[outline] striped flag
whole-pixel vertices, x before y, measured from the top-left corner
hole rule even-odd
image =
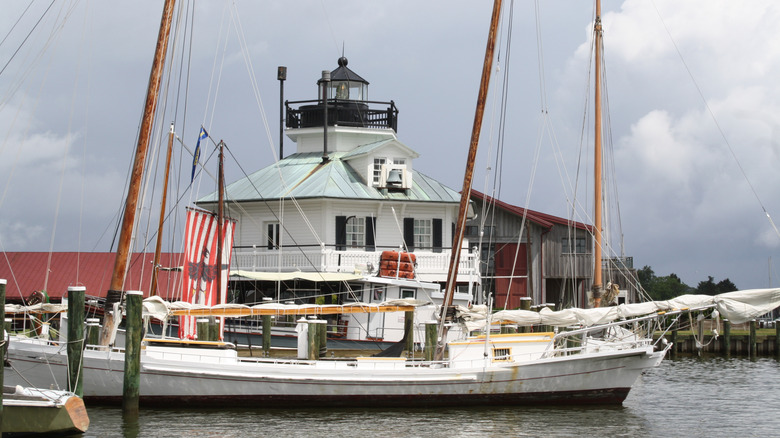
[[[200,146],[201,140],[208,138],[208,134],[202,126],[200,131],[193,156],[193,162],[191,176],[191,184],[193,180],[194,182],[194,177],[197,165],[199,161],[200,153]]]
[[[182,300],[194,304],[210,306],[217,304],[217,275],[221,275],[220,303],[226,303],[230,260],[232,253],[232,246],[235,221],[231,219],[225,220],[223,224],[223,241],[221,263],[221,267],[217,267],[217,217],[212,213],[188,208],[185,232],[185,258],[183,272],[183,283]],[[195,317],[184,316],[180,318],[179,331],[179,337],[183,339],[197,339]],[[221,340],[225,320],[222,320],[219,331]]]

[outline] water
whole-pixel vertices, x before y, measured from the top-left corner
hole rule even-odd
[[[647,371],[637,382],[622,406],[606,407],[531,407],[436,409],[340,409],[300,410],[235,409],[191,410],[142,410],[137,422],[123,420],[120,408],[89,407],[91,426],[85,437],[133,436],[144,437],[225,437],[280,436],[288,437],[341,436],[400,437],[409,436],[444,437],[510,437],[514,436],[549,437],[588,436],[631,437],[643,436],[660,437],[682,436],[693,437],[775,436],[780,430],[780,364],[772,359],[707,359],[683,358],[678,360],[665,360],[660,367]]]

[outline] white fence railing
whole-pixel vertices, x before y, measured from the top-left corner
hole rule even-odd
[[[377,270],[382,251],[342,250],[336,250],[332,248],[318,248],[285,248],[278,250],[255,249],[251,250],[234,250],[233,255],[234,268],[242,270],[261,272],[286,272],[298,270],[306,272],[352,272],[361,271],[364,266],[370,264]],[[444,281],[439,276],[446,276],[449,265],[450,253],[448,249],[440,252],[415,251],[417,263],[416,271],[423,280],[436,281]],[[464,250],[461,254],[459,266],[459,281],[468,281],[468,276],[474,276],[476,281],[479,277],[479,261],[477,253],[470,253]]]

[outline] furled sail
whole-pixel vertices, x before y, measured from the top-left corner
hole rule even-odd
[[[639,317],[661,312],[715,308],[721,316],[736,324],[749,321],[767,313],[780,306],[780,288],[773,289],[758,289],[730,292],[713,296],[705,295],[683,295],[669,300],[627,304],[607,307],[586,309],[574,308],[554,311],[544,308],[539,312],[524,310],[505,310],[497,312],[491,316],[493,321],[507,321],[526,326],[538,324],[556,326],[580,325],[589,326],[608,323],[621,319]],[[471,309],[459,308],[459,315],[464,319],[469,330],[483,329],[486,322],[486,309]]]
[[[218,222],[217,218],[213,213],[194,209],[187,209],[187,218],[185,232],[185,261],[183,269],[183,283],[182,300],[191,304],[195,304],[212,306],[216,304],[226,302],[229,266],[232,252],[233,235],[235,224],[235,220],[225,220],[222,227],[222,255],[218,257],[218,243],[217,236]],[[183,339],[197,339],[195,316],[186,316],[180,318],[179,331],[179,337]],[[222,276],[221,283],[221,291],[217,291],[217,275]]]

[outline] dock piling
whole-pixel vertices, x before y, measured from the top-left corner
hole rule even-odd
[[[83,395],[83,354],[85,343],[85,332],[84,328],[85,316],[85,294],[86,288],[82,286],[73,286],[68,288],[68,297],[67,356],[68,366],[67,387],[69,391],[73,392],[81,398]]]
[[[127,291],[126,296],[126,337],[124,371],[122,406],[123,415],[137,416],[139,408],[140,388],[140,371],[141,339],[143,327],[142,320],[142,307],[143,293],[140,291]]]

